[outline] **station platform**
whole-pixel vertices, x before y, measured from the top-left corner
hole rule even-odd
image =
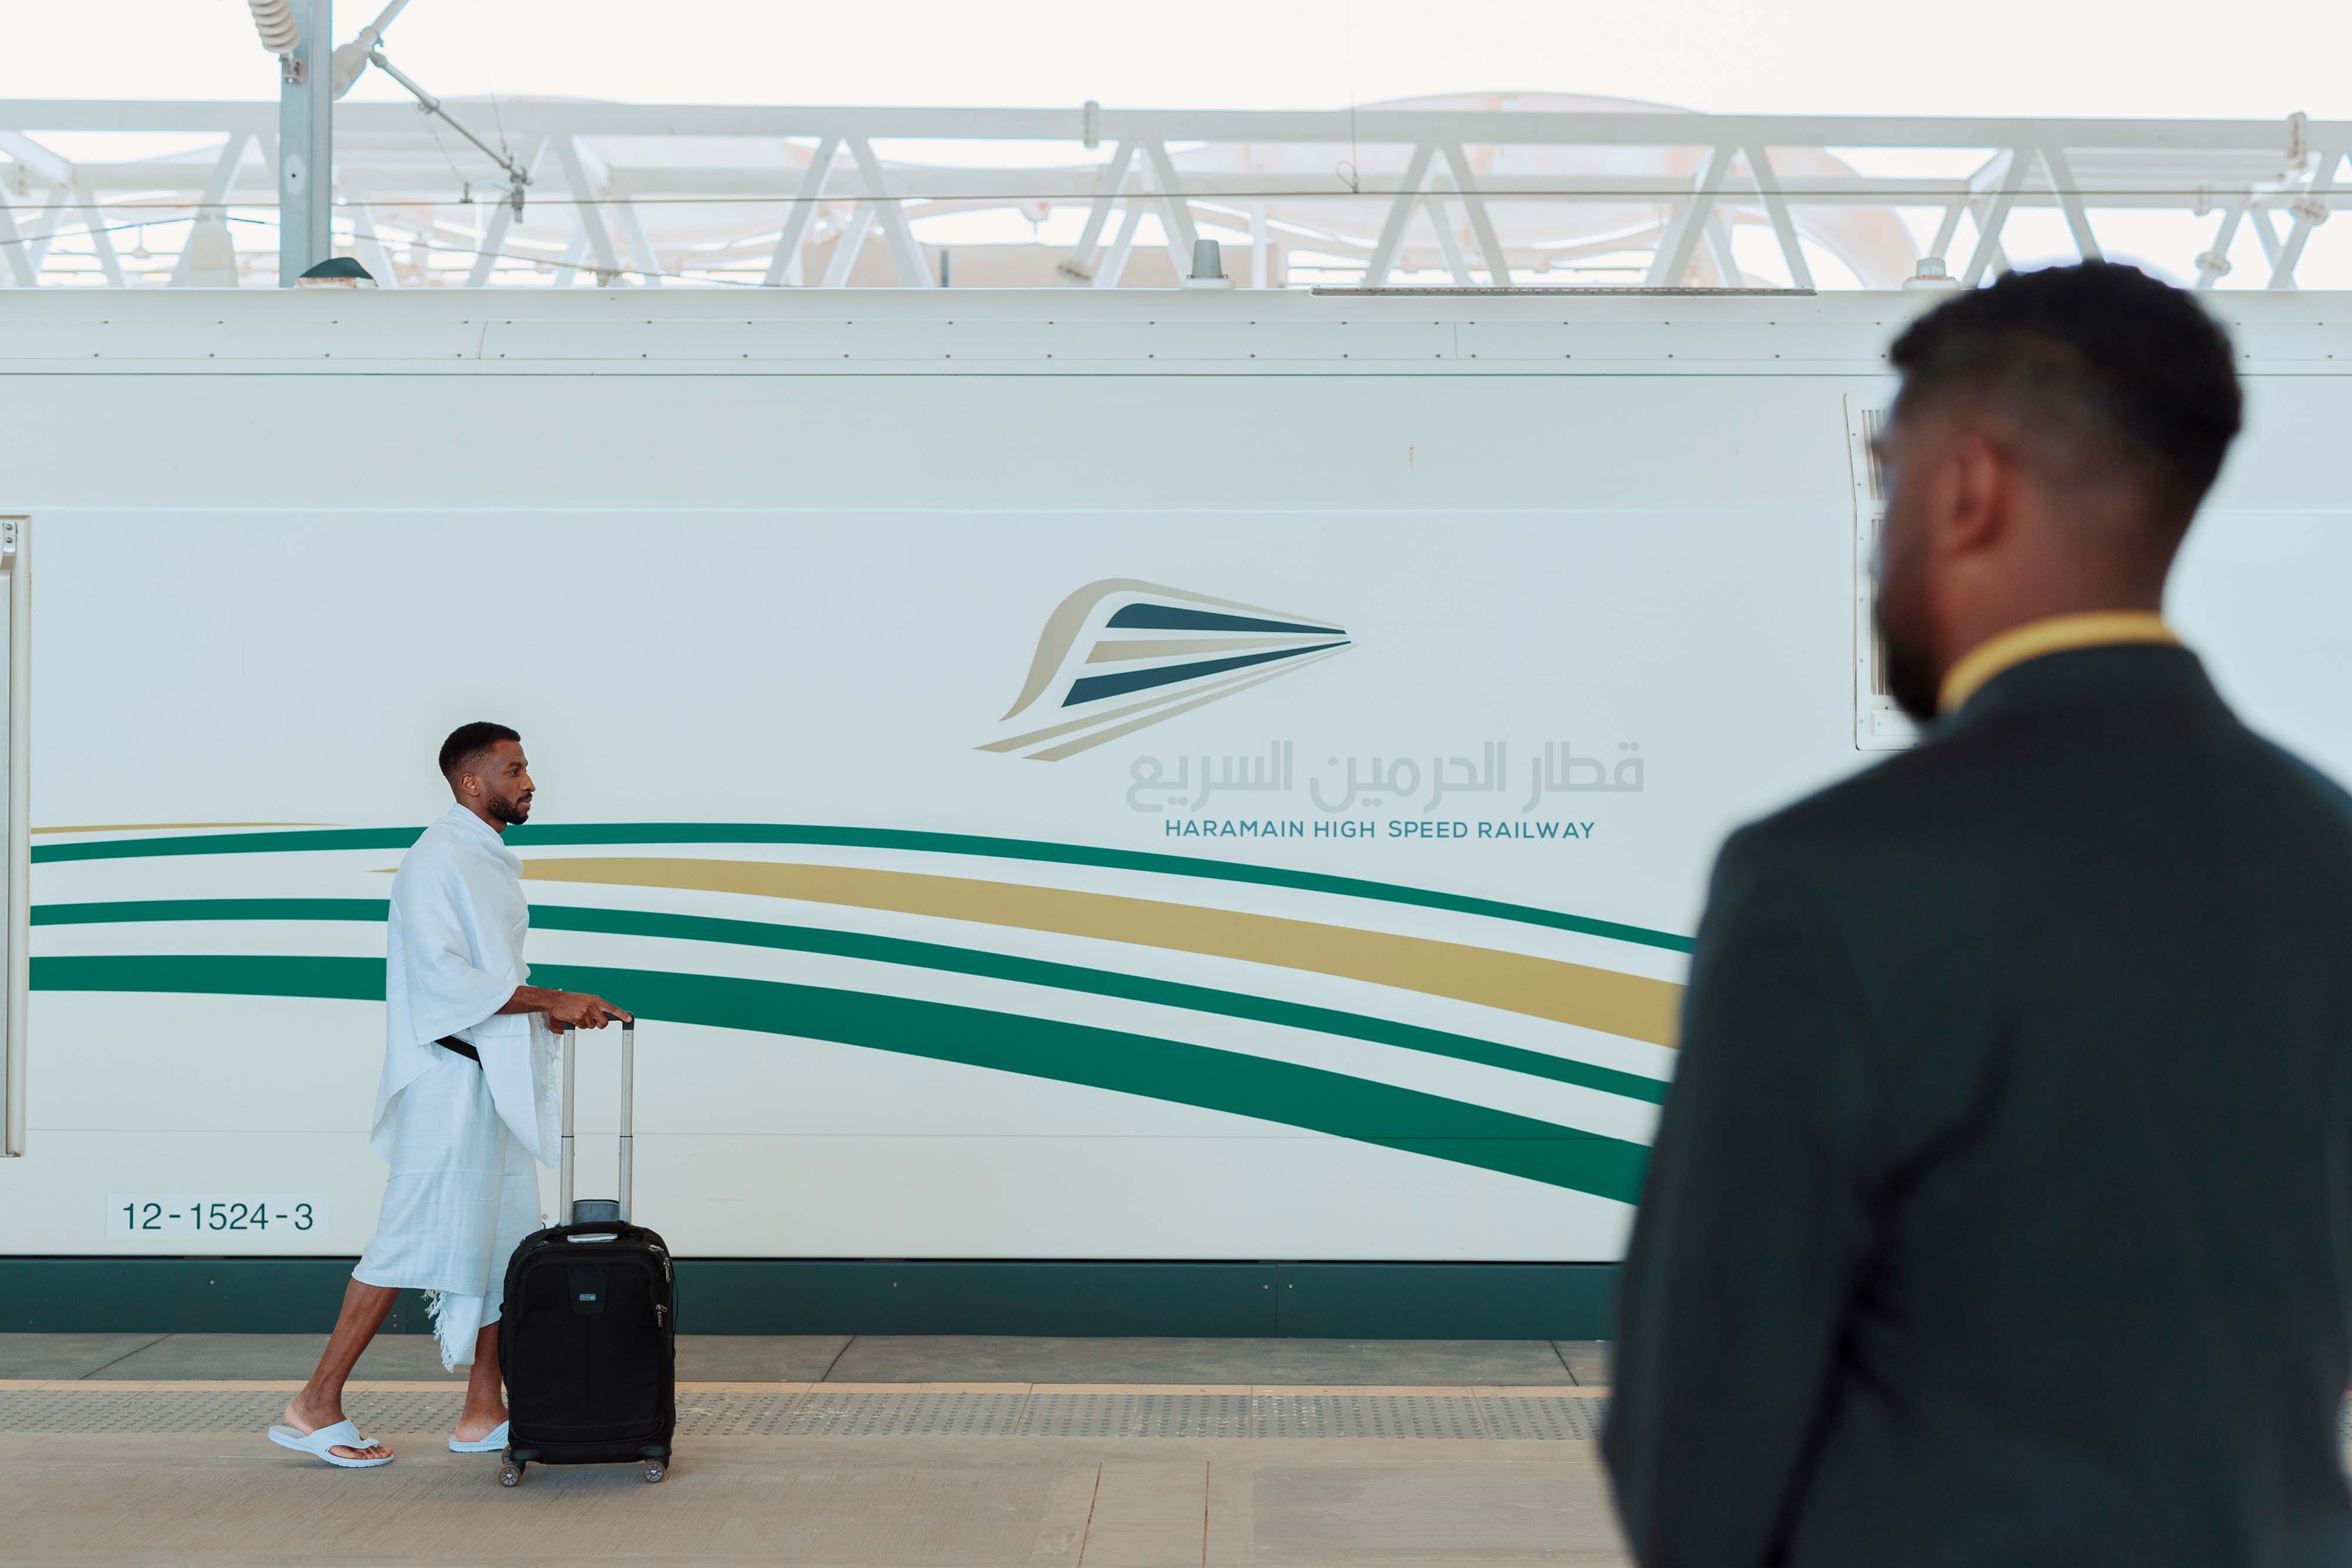
[[[461,1380],[442,1371],[427,1336],[384,1336],[362,1360],[345,1401],[352,1416],[400,1456],[381,1470],[339,1472],[269,1445],[262,1435],[319,1354],[315,1335],[0,1334],[0,1563],[780,1563],[818,1564],[1251,1564],[1624,1563],[1596,1445],[1607,1397],[1608,1346],[1592,1342],[1004,1339],[943,1336],[680,1337],[679,1437],[669,1479],[647,1487],[634,1469],[534,1467],[514,1490],[498,1486],[496,1456],[452,1456],[443,1446]]]

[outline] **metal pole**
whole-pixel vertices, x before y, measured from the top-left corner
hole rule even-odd
[[[625,1223],[631,1218],[633,1197],[634,1022],[622,1024],[621,1099],[619,1128],[619,1184],[618,1218]]]
[[[278,135],[279,287],[291,287],[303,273],[331,256],[332,162],[331,131],[332,109],[331,0],[292,0],[302,37],[294,52],[281,57],[281,89]]]
[[[576,1029],[562,1031],[559,1042],[562,1064],[558,1225],[570,1225],[573,1220],[575,1166],[574,1104],[579,1032]]]

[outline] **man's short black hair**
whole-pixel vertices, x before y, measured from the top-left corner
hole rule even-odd
[[[2228,336],[2190,295],[2125,265],[2094,260],[2074,266],[2004,275],[1990,287],[1958,293],[1912,324],[1895,342],[1889,358],[1905,377],[1896,413],[1969,397],[1999,409],[2038,455],[2108,480],[2125,475],[2140,484],[2158,521],[2183,529],[2215,477],[2242,421],[2242,398]]]
[[[465,766],[499,742],[521,740],[518,732],[508,727],[486,721],[476,721],[459,727],[449,735],[441,747],[438,756],[439,769],[445,778],[454,782]]]

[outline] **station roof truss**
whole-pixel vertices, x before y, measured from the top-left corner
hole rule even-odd
[[[531,174],[521,196],[490,160],[403,103],[346,100],[335,111],[336,242],[386,286],[1170,287],[1191,275],[1196,238],[1220,238],[1233,285],[1899,287],[1931,256],[1964,286],[2007,267],[2020,214],[2054,215],[2075,255],[2101,256],[2098,224],[2121,214],[2171,213],[2189,254],[2158,260],[2207,288],[2258,254],[2265,287],[2290,290],[2315,233],[2351,195],[2352,121],[1704,116],[1601,98],[1464,96],[1331,111],[661,106],[547,99],[478,100],[469,110]],[[269,102],[0,100],[0,287],[251,285],[275,280],[277,106]]]

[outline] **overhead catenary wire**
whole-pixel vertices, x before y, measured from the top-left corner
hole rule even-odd
[[[436,244],[420,235],[402,242],[402,248],[433,253],[516,261],[538,266],[561,267],[560,259],[546,254],[499,250]],[[760,287],[705,272],[681,272],[632,267],[616,270],[616,275],[713,284],[730,287]],[[148,226],[157,221],[152,218],[139,222],[100,225],[95,229],[76,229],[74,233],[113,234]],[[0,248],[56,242],[58,235],[33,235],[0,240]],[[268,220],[229,214],[226,222],[265,227],[278,226]],[[583,267],[579,270],[596,271],[600,269]]]
[[[370,50],[367,59],[413,95],[425,113],[441,119],[505,172],[512,183],[512,200],[518,213],[522,209],[522,190],[532,182],[530,172],[506,153],[494,149],[447,111],[440,100],[393,64],[378,48]]]

